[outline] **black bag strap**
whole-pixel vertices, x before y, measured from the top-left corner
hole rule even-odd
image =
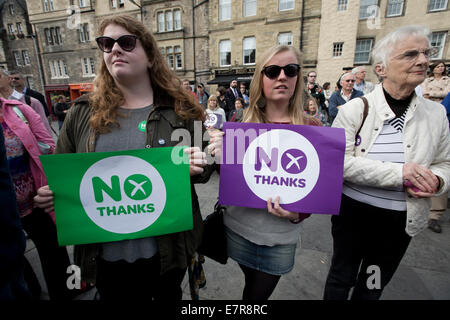
[[[25,94],[24,93],[25,103],[30,106],[31,106],[31,97],[29,95]]]
[[[368,113],[369,106],[368,101],[365,97],[361,96],[363,97],[358,97],[361,98],[363,100],[364,106],[363,117],[362,122],[358,130],[355,135],[355,145],[357,140],[357,139],[360,132],[362,128],[367,117]]]

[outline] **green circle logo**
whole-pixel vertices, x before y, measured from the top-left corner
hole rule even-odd
[[[135,174],[130,176],[125,180],[124,185],[124,191],[129,198],[135,200],[141,200],[145,199],[149,197],[152,191],[152,186],[151,182],[149,178],[141,174]]]
[[[138,126],[138,130],[144,132],[146,131],[146,121],[143,121],[139,123]]]

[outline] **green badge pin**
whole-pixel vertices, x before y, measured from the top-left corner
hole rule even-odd
[[[138,126],[138,130],[142,131],[143,132],[147,131],[146,130],[146,121],[141,121],[143,122],[140,122]]]

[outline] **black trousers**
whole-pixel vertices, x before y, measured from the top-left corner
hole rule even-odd
[[[59,247],[57,241],[57,236],[56,227],[50,215],[39,208],[35,208],[32,213],[22,218],[22,224],[24,229],[35,245],[38,252],[44,276],[47,286],[49,295],[51,300],[69,300],[73,298],[76,293],[68,289],[66,283],[70,274],[67,274],[67,269],[70,265],[70,261],[66,247]],[[29,273],[25,280],[30,281]]]
[[[96,286],[102,300],[157,300],[182,300],[182,293],[181,284],[185,275],[187,268],[181,269],[178,268],[172,269],[161,275],[160,272],[160,255],[158,254],[148,259],[139,259],[132,263],[129,263],[123,260],[112,262],[106,261],[100,258],[97,259],[97,273]]]
[[[326,282],[324,293],[324,300],[348,300],[349,290],[354,287],[351,300],[378,300],[385,286],[389,283],[406,251],[410,242],[411,237],[405,233],[406,219],[406,212],[388,210],[376,207],[356,201],[342,194],[340,216],[332,216],[333,255],[330,270]],[[380,271],[378,277],[377,271],[370,266],[375,266]],[[376,276],[380,281],[377,286]]]

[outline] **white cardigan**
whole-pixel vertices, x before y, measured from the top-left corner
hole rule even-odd
[[[362,121],[364,105],[362,100],[357,98],[350,101],[340,108],[338,115],[333,123],[333,127],[344,128],[346,136],[346,147],[344,165],[344,180],[363,185],[369,185],[375,187],[395,187],[402,186],[403,182],[402,168],[404,164],[377,161],[365,158],[381,130],[384,121],[392,119],[396,116],[386,101],[381,83],[373,91],[365,96],[369,103],[369,111],[363,127],[360,132],[361,142],[360,146],[355,146],[355,135],[360,126]],[[438,196],[448,191],[450,180],[450,138],[449,127],[445,109],[442,105],[415,95],[412,100],[408,109],[403,130],[405,163],[411,162],[419,164],[428,168],[436,175],[442,178],[444,184],[436,194]],[[406,232],[411,236],[415,236],[427,226],[428,217],[431,201],[427,198],[417,199],[407,194],[406,198],[407,208],[407,217]]]

